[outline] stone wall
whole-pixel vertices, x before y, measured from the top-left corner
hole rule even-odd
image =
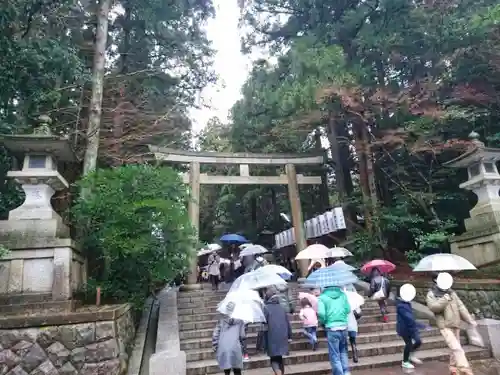
[[[489,318],[492,319],[500,319],[500,284],[491,284],[486,281],[482,282],[473,281],[469,283],[463,282],[458,282],[454,283],[453,288],[469,310],[469,311],[475,315],[477,319]],[[411,282],[417,290],[416,301],[425,304],[426,295],[432,283],[430,282],[427,283],[419,281]],[[392,284],[395,288],[405,283],[400,281],[393,281]]]
[[[101,320],[82,322],[78,312],[67,314],[66,322],[79,322],[71,324],[30,327],[29,318],[25,319],[23,328],[17,327],[2,329],[0,321],[0,375],[116,375],[125,373],[129,348],[134,335],[134,325],[130,305],[109,307],[107,313],[95,314]],[[35,321],[39,324],[40,318]]]

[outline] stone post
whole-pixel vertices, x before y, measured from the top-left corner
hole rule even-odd
[[[304,225],[301,206],[299,191],[295,166],[294,164],[286,164],[285,168],[288,184],[289,197],[295,236],[296,248],[297,253],[306,248],[307,244],[304,231]],[[299,260],[298,264],[300,271],[301,277],[306,277],[308,264],[307,260]]]
[[[188,212],[191,223],[196,231],[195,235],[198,239],[199,223],[199,213],[200,191],[200,162],[190,162],[190,182],[191,194],[188,206]],[[180,288],[181,291],[197,290],[201,288],[201,284],[197,284],[197,258],[195,255],[190,262],[190,271],[185,285]]]

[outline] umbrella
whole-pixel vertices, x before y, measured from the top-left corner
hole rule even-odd
[[[225,234],[227,235],[223,235],[220,239],[221,242],[234,243],[244,243],[248,242],[246,238],[238,234]]]
[[[388,261],[379,259],[375,259],[365,264],[361,269],[363,273],[367,274],[371,273],[372,269],[377,268],[383,273],[389,273],[395,270],[396,266],[392,263]]]
[[[437,272],[442,271],[451,271],[472,270],[476,270],[476,268],[471,262],[464,258],[460,256],[454,254],[442,253],[427,256],[420,260],[413,270],[414,272],[435,271]]]
[[[213,244],[209,244],[205,247],[209,250],[214,251],[218,251],[222,249],[222,246],[216,243],[211,243]]]
[[[252,246],[247,246],[241,250],[240,254],[239,255],[240,257],[252,255],[262,254],[268,252],[268,250],[264,247],[260,245],[250,245]]]
[[[351,308],[351,311],[355,310],[359,308],[363,305],[365,301],[363,297],[359,294],[357,292],[349,291],[343,291],[346,295]]]
[[[350,251],[345,248],[341,247],[334,247],[330,249],[329,248],[330,252],[328,257],[333,258],[342,258],[346,257],[353,256],[353,255]]]
[[[203,256],[209,254],[211,254],[213,251],[209,249],[202,249],[198,251],[197,254],[198,257]]]
[[[252,243],[245,243],[240,245],[239,246],[240,249],[245,249],[247,247],[255,245]]]
[[[339,260],[337,261],[328,267],[328,268],[339,271],[347,271],[351,272],[357,269],[341,260]]]
[[[329,258],[330,250],[325,246],[321,244],[314,244],[307,247],[303,250],[299,252],[295,258],[296,260],[307,259],[320,259]]]
[[[270,264],[262,267],[260,268],[264,271],[274,272],[282,278],[286,280],[290,278],[292,274],[288,269],[284,267],[279,265]]]
[[[308,285],[313,285],[313,286],[322,288],[335,286],[340,287],[345,286],[349,284],[353,284],[358,281],[358,277],[351,272],[347,271],[341,271],[328,267],[326,268],[322,268],[314,272],[307,278],[305,283]]]
[[[246,290],[248,291],[243,291],[228,293],[224,299],[218,306],[217,311],[234,319],[242,320],[246,323],[266,322],[265,316],[263,312],[263,302],[257,292],[252,290]]]
[[[262,269],[265,267],[262,267],[256,270],[246,273],[236,279],[233,283],[229,291],[231,293],[240,290],[248,290],[252,289],[255,290],[259,289],[266,288],[273,285],[287,285],[286,281],[275,273]]]

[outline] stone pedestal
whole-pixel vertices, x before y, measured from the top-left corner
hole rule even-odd
[[[11,250],[8,256],[0,260],[0,294],[27,294],[38,293],[51,295],[53,300],[66,300],[71,298],[74,290],[78,289],[86,279],[86,273],[85,260],[75,242],[68,239],[40,239],[11,241],[8,246]]]
[[[477,321],[477,328],[483,339],[488,348],[491,349],[491,353],[494,358],[498,360],[500,359],[500,320],[492,319],[482,319]]]

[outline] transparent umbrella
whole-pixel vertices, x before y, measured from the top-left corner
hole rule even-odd
[[[267,271],[276,273],[278,275],[286,280],[290,278],[292,274],[288,269],[282,266],[273,264],[269,264],[262,267],[262,271]]]
[[[476,270],[476,268],[471,262],[464,258],[460,256],[454,254],[444,253],[438,253],[422,258],[412,271],[418,272],[433,271],[437,272],[444,271],[453,271],[472,270]]]
[[[253,271],[249,272],[237,278],[233,283],[229,291],[229,293],[237,291],[248,290],[255,290],[265,288],[274,285],[285,285],[287,284],[285,280],[275,273],[268,270],[264,270],[263,267]]]
[[[220,302],[217,308],[217,311],[234,319],[241,320],[248,323],[266,322],[265,316],[263,312],[263,302],[258,293],[252,289],[243,291],[230,292],[227,294],[223,301]]]
[[[255,255],[266,253],[269,251],[264,247],[260,245],[250,245],[252,246],[248,246],[242,249],[239,255],[240,255],[240,257],[246,256]]]

